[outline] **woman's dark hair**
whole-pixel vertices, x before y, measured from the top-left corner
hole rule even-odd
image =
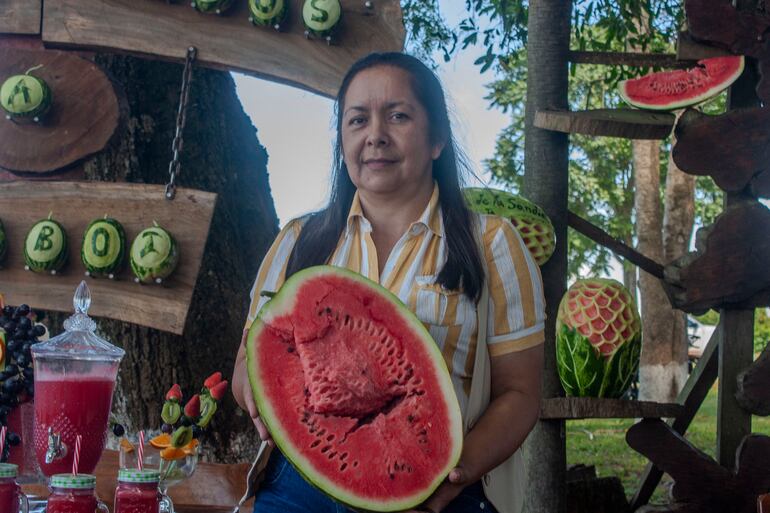
[[[439,157],[433,162],[432,175],[438,186],[447,247],[447,259],[437,278],[437,283],[450,290],[458,290],[462,284],[465,295],[477,301],[484,278],[483,268],[474,233],[473,219],[462,197],[460,178],[460,158],[452,133],[443,89],[434,73],[419,60],[406,54],[392,52],[388,53],[373,53],[357,61],[345,75],[336,99],[335,108],[337,134],[334,152],[333,183],[328,205],[323,209],[312,214],[306,222],[293,249],[288,262],[286,278],[305,268],[326,263],[336,248],[339,238],[346,226],[347,217],[356,189],[349,177],[343,158],[342,143],[342,117],[346,92],[355,76],[364,70],[380,66],[388,66],[401,69],[409,74],[413,92],[420,103],[427,112],[431,143],[445,142],[444,147]]]

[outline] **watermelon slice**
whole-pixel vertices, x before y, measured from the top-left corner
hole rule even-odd
[[[699,103],[717,95],[728,87],[742,74],[744,67],[744,56],[726,56],[700,60],[697,67],[687,70],[678,70],[654,73],[639,78],[619,82],[619,91],[622,98],[629,104],[643,109],[658,110],[674,110]]]
[[[337,500],[352,507],[372,511],[398,511],[414,507],[429,497],[459,460],[463,440],[460,410],[442,354],[420,321],[389,291],[351,271],[327,266],[306,269],[292,276],[261,312],[249,332],[247,342],[248,371],[253,394],[263,420],[281,451],[308,481]]]

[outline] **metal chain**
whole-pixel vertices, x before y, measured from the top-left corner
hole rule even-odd
[[[186,119],[192,71],[192,66],[197,54],[197,49],[192,46],[188,48],[181,89],[177,116],[176,121],[176,128],[174,138],[172,144],[172,159],[169,165],[169,180],[165,190],[165,197],[168,201],[174,199],[176,190],[176,180],[180,172],[180,164],[179,157],[183,144],[183,132]]]

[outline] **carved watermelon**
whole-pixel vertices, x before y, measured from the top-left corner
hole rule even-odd
[[[47,273],[56,274],[65,265],[68,256],[67,235],[62,225],[52,219],[52,213],[48,218],[37,222],[30,230],[25,240],[24,248],[25,268],[38,273]]]
[[[29,74],[12,76],[4,81],[0,89],[0,106],[6,113],[6,117],[20,120],[31,119],[37,122],[48,112],[53,101],[51,90],[45,81]]]
[[[556,334],[557,365],[561,382],[567,395],[574,396],[619,398],[625,393],[638,368],[641,348],[641,323],[634,300],[626,288],[616,280],[595,278],[578,281],[570,287],[560,303],[557,315]]]
[[[509,218],[523,239],[525,244],[535,259],[538,265],[543,265],[551,256],[555,250],[556,240],[554,228],[546,213],[537,205],[521,197],[504,191],[486,188],[466,188],[464,192],[467,204],[471,210],[484,214],[492,214]]]
[[[307,480],[337,500],[352,507],[372,511],[399,511],[419,505],[436,489],[459,460],[462,443],[461,414],[444,359],[422,323],[389,291],[351,271],[320,265],[294,274],[263,309],[249,331],[247,342],[247,365],[253,394],[263,420],[281,451]]]
[[[619,91],[622,98],[629,104],[643,109],[660,110],[674,110],[699,103],[715,96],[727,88],[742,74],[744,67],[744,56],[726,56],[700,60],[697,67],[687,70],[677,70],[653,73],[639,78],[619,82]]]
[[[130,252],[130,263],[137,282],[146,283],[160,283],[175,270],[179,257],[177,243],[171,234],[154,222],[154,226],[146,229],[139,233],[133,242]]]
[[[233,0],[191,0],[191,6],[200,12],[209,13],[221,14],[231,7]]]
[[[249,19],[254,25],[272,26],[278,29],[281,23],[286,19],[288,12],[288,2],[285,0],[249,0],[248,5],[250,14]]]
[[[311,34],[317,37],[324,38],[330,41],[332,35],[338,26],[342,16],[342,8],[339,0],[305,0],[302,11],[302,17],[306,30],[306,36]]]
[[[86,274],[95,277],[106,277],[113,278],[115,273],[120,267],[125,257],[125,233],[122,225],[117,220],[105,217],[101,219],[96,219],[89,224],[85,231],[81,248],[81,259],[86,269]]]

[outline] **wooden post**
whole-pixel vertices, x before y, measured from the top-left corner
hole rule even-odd
[[[722,310],[720,312],[720,324],[723,330],[719,358],[719,384],[717,430],[717,458],[719,463],[729,469],[734,469],[736,452],[742,439],[751,432],[751,414],[740,407],[736,398],[738,374],[753,362],[753,332],[754,310]],[[759,100],[756,95],[755,89],[758,79],[755,63],[749,60],[744,73],[730,88],[728,100],[728,110],[760,106]],[[757,201],[743,193],[726,193],[725,207],[744,201]],[[741,10],[754,10],[757,6],[757,0],[737,0],[736,7]]]
[[[566,289],[567,259],[568,134],[534,127],[534,116],[539,109],[568,109],[568,70],[571,0],[531,0],[529,6],[528,33],[528,67],[525,142],[525,172],[523,194],[543,208],[552,220],[556,234],[557,246],[553,256],[542,268],[547,308],[545,355],[545,370],[543,382],[543,398],[549,398],[563,395],[557,372],[555,357],[555,321],[558,304]],[[566,449],[564,420],[545,420],[539,422],[528,438],[525,447],[529,487],[524,509],[529,513],[564,513],[566,509]]]

